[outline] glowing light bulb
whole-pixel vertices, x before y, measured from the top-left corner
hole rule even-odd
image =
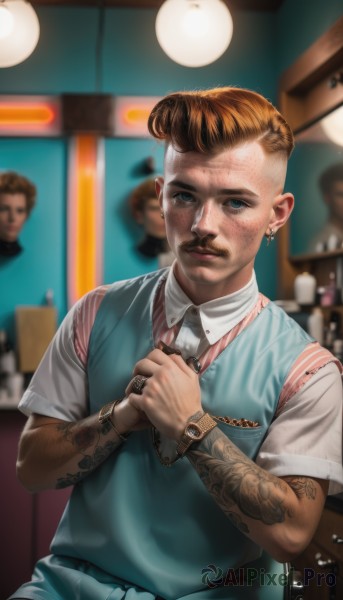
[[[165,0],[158,12],[155,26],[157,39],[164,52],[177,63],[189,67],[199,67],[207,65],[215,61],[225,52],[231,40],[233,31],[232,17],[225,3],[221,0]]]
[[[0,6],[0,39],[4,39],[12,33],[14,26],[14,19],[12,14],[8,8],[4,6]]]
[[[181,22],[181,27],[185,34],[191,37],[200,37],[206,35],[208,32],[208,22],[206,18],[206,13],[201,7],[198,3],[195,2],[190,5]]]
[[[1,3],[0,9],[6,9],[10,14],[12,18],[12,30],[5,35],[0,35],[0,68],[4,68],[11,67],[20,63],[27,59],[36,47],[39,37],[40,28],[38,18],[32,6],[25,0],[11,0]],[[0,14],[0,23],[4,14],[2,11]]]

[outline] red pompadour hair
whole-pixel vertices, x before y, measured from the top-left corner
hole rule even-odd
[[[294,139],[292,131],[286,121],[273,104],[263,96],[253,91],[246,89],[232,87],[220,87],[212,89],[197,91],[177,92],[166,96],[155,105],[148,119],[148,128],[151,135],[155,138],[170,143],[182,152],[194,151],[201,153],[209,153],[219,151],[246,141],[257,140],[267,153],[283,153],[286,157],[290,156],[294,146]]]

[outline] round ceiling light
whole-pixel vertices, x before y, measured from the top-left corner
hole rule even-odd
[[[6,38],[12,32],[14,25],[14,19],[12,14],[8,9],[7,7],[3,6],[0,5],[0,39],[2,38]]]
[[[159,44],[167,55],[178,64],[189,67],[199,67],[207,65],[215,61],[225,52],[231,41],[233,30],[233,24],[231,15],[225,3],[221,0],[166,0],[159,10],[156,19],[156,34]]]
[[[5,26],[0,28],[0,68],[9,67],[19,64],[28,58],[36,47],[39,37],[40,28],[38,18],[34,10],[30,4],[24,0],[5,0],[0,7],[0,20],[5,14],[5,9],[10,15],[9,20],[6,15]],[[12,26],[7,25],[12,21]]]

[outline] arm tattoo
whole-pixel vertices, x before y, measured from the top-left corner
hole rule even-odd
[[[77,484],[79,482],[89,474],[99,465],[122,443],[118,439],[118,442],[106,440],[103,443],[101,438],[107,435],[111,429],[110,423],[104,423],[101,427],[100,432],[93,427],[83,425],[80,427],[74,423],[62,423],[57,426],[58,430],[62,432],[64,439],[72,444],[80,452],[80,458],[77,463],[78,470],[74,473],[68,473],[63,477],[58,478],[56,488],[59,489]]]
[[[195,447],[188,452],[187,456],[207,488],[226,515],[230,517],[239,529],[248,533],[248,528],[237,513],[233,512],[232,508],[237,507],[243,515],[270,525],[285,521],[287,510],[284,504],[284,499],[287,489],[287,484],[260,468],[246,456],[218,429],[214,429]]]
[[[316,496],[316,488],[312,479],[305,477],[294,476],[292,477],[288,477],[284,478],[285,480],[294,492],[298,498],[305,497],[308,499],[314,500]]]

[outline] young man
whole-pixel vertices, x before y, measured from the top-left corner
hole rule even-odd
[[[263,550],[279,562],[291,560],[307,546],[318,524],[328,489],[334,493],[342,489],[341,437],[342,389],[339,363],[275,305],[257,291],[253,260],[265,235],[270,241],[292,212],[293,195],[283,191],[287,159],[293,147],[292,133],[283,118],[265,98],[249,90],[221,88],[202,92],[172,94],[155,105],[148,122],[151,134],[165,143],[165,170],[156,183],[160,205],[165,218],[168,241],[177,259],[170,269],[97,289],[81,300],[65,319],[22,400],[21,409],[30,415],[20,441],[17,476],[30,491],[75,484],[72,496],[52,544],[52,554],[37,564],[32,582],[22,586],[11,598],[45,599],[97,598],[184,599],[256,598],[256,592],[244,578]],[[240,581],[228,588],[221,574],[240,571]],[[274,586],[262,589],[264,599]]]
[[[22,228],[35,204],[36,192],[36,188],[33,183],[23,176],[15,172],[9,171],[0,174],[0,255],[10,257],[15,256],[23,250],[18,240]]]

